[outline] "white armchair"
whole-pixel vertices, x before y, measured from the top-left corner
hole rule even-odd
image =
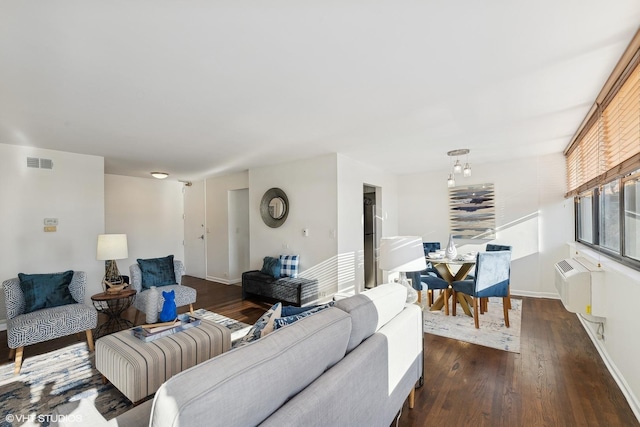
[[[176,307],[180,307],[188,304],[193,314],[193,305],[196,301],[197,293],[195,289],[181,285],[181,281],[182,277],[185,273],[184,265],[181,261],[175,260],[173,261],[176,285],[159,286],[155,304],[150,305],[156,309],[156,314],[162,310],[163,301],[162,291],[175,291],[175,297]],[[134,306],[137,310],[135,315],[134,324],[138,324],[138,317],[140,312],[144,312],[147,317],[146,322],[149,323],[154,316],[150,313],[147,313],[148,301],[153,294],[147,288],[143,286],[143,275],[140,267],[137,263],[130,266],[131,288],[138,291],[134,302]]]

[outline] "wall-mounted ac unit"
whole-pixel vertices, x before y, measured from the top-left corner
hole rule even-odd
[[[602,269],[598,267],[583,257],[565,259],[555,264],[555,284],[561,300],[568,311],[576,313],[582,313],[602,317],[606,317],[605,310],[606,295],[604,291],[604,282]]]

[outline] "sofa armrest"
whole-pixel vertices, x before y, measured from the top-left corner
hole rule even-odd
[[[20,282],[18,278],[13,278],[3,282],[3,287],[5,295],[6,310],[7,320],[12,319],[24,313],[25,309],[25,300],[24,295],[20,286]]]

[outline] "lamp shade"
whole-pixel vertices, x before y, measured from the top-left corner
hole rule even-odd
[[[97,260],[115,260],[128,258],[128,253],[127,238],[126,234],[104,234],[98,235],[97,246]]]
[[[426,264],[422,238],[415,236],[398,236],[382,238],[379,249],[379,268],[386,271],[393,272],[409,272],[420,271],[426,269]]]

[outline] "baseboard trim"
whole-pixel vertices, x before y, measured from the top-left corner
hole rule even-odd
[[[221,278],[212,276],[208,276],[207,275],[206,280],[220,283],[228,285],[233,285],[240,284],[241,282],[241,278],[236,278],[232,279],[226,278]]]
[[[606,348],[596,336],[593,330],[588,325],[586,321],[581,316],[577,314],[579,320],[583,326],[601,357],[606,366],[625,397],[636,418],[640,421],[640,403],[637,398],[628,385],[626,381],[611,359]]]
[[[522,291],[522,290],[511,289],[511,295],[514,296],[520,296],[537,298],[560,299],[559,295],[557,293],[541,292]]]

